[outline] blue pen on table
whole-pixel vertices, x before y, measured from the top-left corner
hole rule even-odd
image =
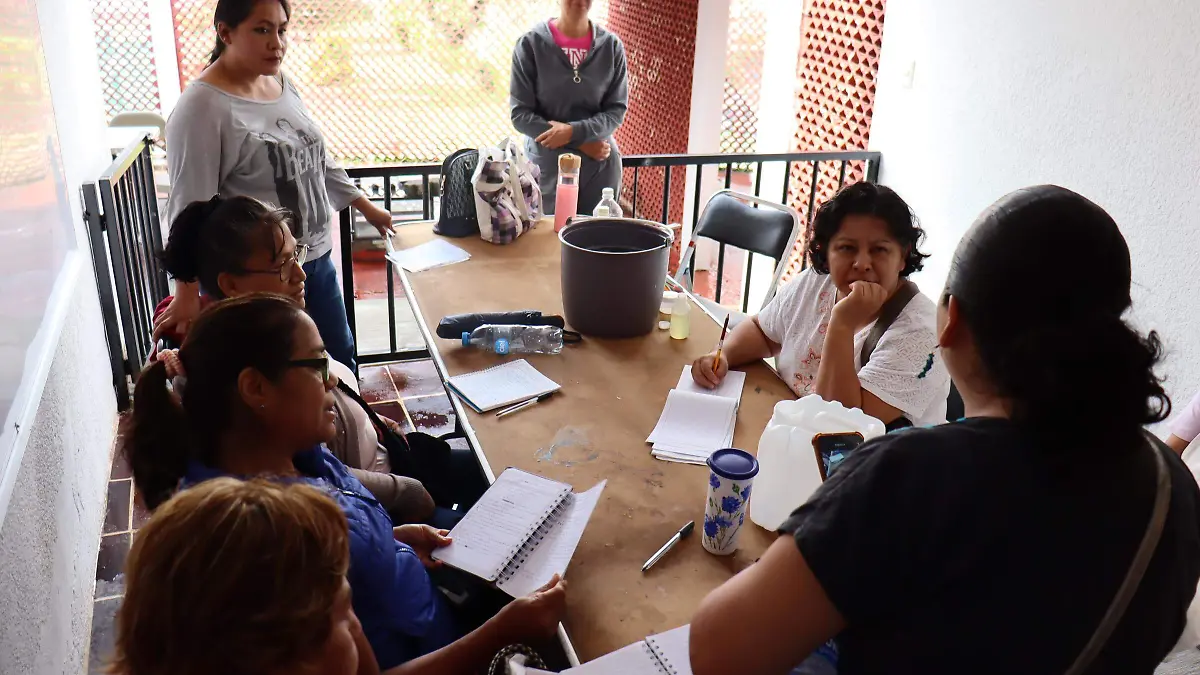
[[[526,408],[531,407],[547,399],[556,392],[550,392],[531,399],[527,400],[504,409],[496,413],[496,418],[501,418],[519,411]]]
[[[660,560],[681,540],[689,536],[694,530],[695,521],[689,521],[644,564],[640,570],[644,573],[647,571]]]

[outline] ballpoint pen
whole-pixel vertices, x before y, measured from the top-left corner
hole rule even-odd
[[[681,540],[691,534],[694,529],[694,521],[689,521],[644,564],[641,569],[643,573],[647,571],[663,557]]]
[[[550,392],[527,400],[508,407],[496,413],[496,418],[501,418],[537,404],[549,398],[555,392]]]

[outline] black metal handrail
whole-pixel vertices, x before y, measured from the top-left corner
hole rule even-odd
[[[862,163],[864,179],[876,182],[882,157],[880,152],[866,151],[842,152],[802,152],[763,154],[750,153],[703,155],[670,154],[666,155],[630,155],[622,158],[623,168],[633,169],[633,181],[625,190],[637,214],[641,172],[661,168],[663,172],[660,222],[668,222],[671,203],[671,169],[677,167],[695,167],[692,218],[693,232],[700,214],[701,188],[705,167],[724,167],[724,188],[731,187],[733,168],[751,165],[756,167],[753,195],[760,198],[764,166],[783,164],[784,185],[780,203],[787,204],[792,196],[790,192],[793,184],[791,172],[795,165],[806,163],[812,167],[807,193],[807,214],[813,213],[823,166],[826,162],[838,169],[838,189],[844,184],[850,163]],[[421,220],[431,220],[436,216],[435,200],[438,196],[430,188],[435,177],[440,177],[441,166],[437,164],[413,164],[348,169],[348,175],[358,182],[383,179],[384,185],[381,196],[368,195],[390,212],[397,198],[391,178],[421,177]],[[355,310],[353,260],[354,218],[350,208],[340,213],[343,290],[349,324],[357,342],[357,319]],[[389,352],[358,355],[360,364],[367,364],[428,357],[427,349],[399,349],[397,344],[394,269],[386,264],[389,344]],[[721,297],[726,246],[719,244],[715,296]],[[749,281],[747,273],[747,288],[743,292],[743,311],[746,310]]]
[[[170,293],[166,275],[156,258],[163,246],[150,150],[152,139],[144,138],[132,143],[118,155],[97,181],[84,184],[82,188],[86,223],[92,254],[113,375],[113,386],[121,412],[129,407],[130,398],[127,378],[135,378],[144,366],[152,348],[153,312],[156,305]]]

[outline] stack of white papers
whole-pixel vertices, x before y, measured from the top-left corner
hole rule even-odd
[[[745,380],[745,372],[731,371],[719,387],[713,390],[704,389],[693,381],[689,366],[685,366],[677,386],[669,394],[659,421],[647,440],[653,446],[652,455],[661,460],[703,465],[715,450],[732,447],[736,417]]]
[[[468,260],[470,256],[466,251],[442,239],[435,239],[421,245],[398,251],[393,249],[388,239],[388,246],[389,250],[386,257],[395,264],[410,272],[414,273],[437,267],[458,263]]]

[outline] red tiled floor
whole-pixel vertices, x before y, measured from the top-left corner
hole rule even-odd
[[[377,415],[391,419],[399,423],[403,429],[404,433],[414,430],[406,415],[401,403],[396,401],[380,403],[370,405]]]
[[[135,531],[141,529],[149,519],[150,514],[143,504],[142,500],[135,490],[134,493],[132,519],[132,529]]]
[[[370,403],[384,401],[397,400],[399,395],[386,366],[360,367],[359,376],[360,391],[364,400]]]
[[[108,534],[129,531],[131,520],[130,516],[132,481],[126,479],[109,481],[105,523],[103,527],[103,534]]]
[[[102,536],[96,570],[96,598],[123,594],[124,585],[123,580],[124,567],[131,543],[131,533],[126,533]]]
[[[387,291],[387,263],[382,260],[363,260],[355,259],[354,264],[354,276],[355,298],[362,299],[377,297],[386,297]],[[403,288],[398,277],[393,271],[393,285],[395,297],[402,300],[405,296]]]
[[[94,606],[89,655],[88,673],[98,675],[104,672],[112,655],[115,643],[115,620],[117,612],[121,604],[121,598],[113,598],[96,602]]]
[[[456,417],[453,412],[453,407],[448,397],[443,394],[433,396],[405,399],[403,402],[417,431],[423,432],[435,436],[439,436],[454,431],[456,424]]]
[[[440,377],[432,360],[425,360],[391,364],[388,368],[401,397],[411,397],[445,393]]]
[[[125,459],[124,454],[120,449],[120,445],[118,443],[118,449],[115,454],[113,461],[110,477],[113,480],[131,478],[132,472]]]

